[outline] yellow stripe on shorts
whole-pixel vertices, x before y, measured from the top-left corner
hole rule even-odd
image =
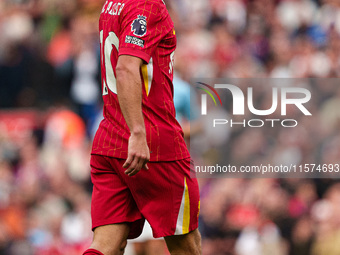
[[[178,214],[176,226],[175,235],[180,235],[185,234],[189,232],[190,218],[190,199],[189,195],[188,186],[185,177],[184,182],[184,188],[181,203]]]
[[[190,201],[188,189],[187,183],[185,177],[185,181],[184,199],[184,205],[183,222],[183,234],[185,234],[189,232],[190,216]]]

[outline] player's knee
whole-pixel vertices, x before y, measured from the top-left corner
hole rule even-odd
[[[196,243],[196,254],[201,255],[202,255],[202,250],[201,243],[200,241],[197,245]]]
[[[196,229],[188,234],[180,236],[174,236],[166,238],[164,239],[166,240],[169,251],[172,255],[183,254],[197,255],[201,255],[201,237],[199,232],[198,229]]]
[[[97,240],[92,243],[91,248],[94,248],[100,251],[104,254],[111,255],[123,255],[126,247],[127,246],[127,242],[126,240],[120,243],[120,245],[113,245],[109,242],[104,241],[104,242],[99,241],[101,240]]]
[[[120,253],[120,254],[124,254],[125,249],[127,245],[127,240],[126,240],[122,242],[120,248],[119,247]]]
[[[201,247],[200,243],[195,243],[197,242],[193,243],[192,244],[192,245],[188,247],[187,251],[186,249],[186,254],[201,255]]]
[[[201,255],[202,253],[201,240],[201,236],[198,230],[195,237],[195,243],[197,251],[197,254]]]
[[[200,246],[196,245],[191,245],[189,246],[184,247],[176,246],[178,247],[169,248],[169,251],[171,255],[184,255],[182,254],[191,255],[202,255]]]
[[[198,230],[199,229],[197,229],[188,234],[191,236],[188,238],[186,243],[184,245],[184,249],[186,249],[187,254],[201,255],[201,236]]]
[[[110,248],[109,246],[109,250],[108,254],[117,255],[123,255],[126,247],[127,245],[127,240],[125,240],[121,242],[119,246],[115,247],[111,246]],[[105,252],[104,254],[106,254]]]
[[[185,242],[182,243],[180,242],[176,244],[172,244],[168,245],[168,248],[171,255],[187,254],[194,255],[201,255],[201,243],[193,240]]]

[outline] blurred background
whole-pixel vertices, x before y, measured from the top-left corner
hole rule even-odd
[[[98,21],[103,0],[0,0],[0,254],[13,255],[79,255],[91,243],[90,216],[91,189],[89,162],[92,138],[101,118],[101,100],[99,58]],[[178,41],[175,64],[175,105],[187,138],[195,139],[209,135],[196,126],[194,117],[189,115],[190,95],[189,81],[193,78],[231,77],[236,78],[325,78],[338,77],[340,73],[340,2],[335,0],[172,0],[166,2],[175,24]],[[310,255],[340,255],[340,184],[334,179],[268,179],[199,179],[201,192],[201,208],[200,225],[204,255]],[[293,155],[297,162],[310,163],[317,155],[320,162],[337,162],[340,157],[340,86],[329,83],[312,86],[317,97],[312,100],[317,116],[302,121],[303,125],[291,133],[281,134],[280,139],[271,143],[276,157],[288,157]],[[228,156],[244,164],[259,156],[268,142],[263,135],[249,129],[230,131],[224,139],[230,139]],[[146,237],[129,245],[126,254],[166,255],[164,242]],[[310,142],[318,136],[321,150],[316,154]],[[194,156],[197,161],[203,160],[204,152],[199,152]],[[328,124],[321,128],[316,125],[319,118]],[[259,96],[258,101],[266,105],[266,100]]]

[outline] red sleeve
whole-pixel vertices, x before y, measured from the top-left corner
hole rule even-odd
[[[169,19],[168,15],[169,15],[164,4],[160,1],[154,0],[146,0],[142,1],[138,1],[128,4],[124,8],[122,12],[120,24],[121,23],[119,43],[120,41],[119,50],[119,55],[130,55],[138,57],[148,63],[152,54],[161,40],[171,29],[165,21]]]

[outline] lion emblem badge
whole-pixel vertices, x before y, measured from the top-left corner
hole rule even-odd
[[[133,34],[137,36],[141,37],[145,35],[147,31],[147,24],[146,17],[144,16],[138,15],[138,18],[133,21],[131,25],[131,31],[133,31]]]

